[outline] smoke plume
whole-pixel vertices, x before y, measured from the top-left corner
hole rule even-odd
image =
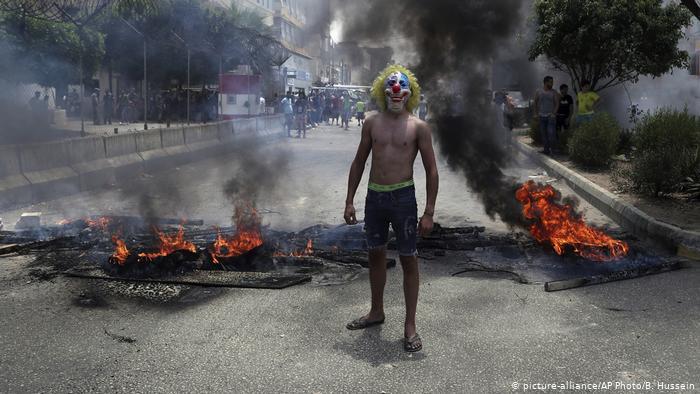
[[[451,168],[464,173],[469,188],[479,195],[487,214],[492,218],[498,215],[506,224],[515,225],[522,221],[521,208],[513,196],[518,184],[502,173],[508,162],[505,146],[505,133],[502,125],[497,124],[495,108],[491,101],[490,88],[493,63],[501,48],[510,44],[523,22],[522,10],[525,4],[520,0],[465,1],[459,0],[389,0],[380,2],[364,0],[352,2],[352,11],[339,4],[335,9],[337,17],[343,20],[343,37],[365,42],[399,43],[394,49],[398,61],[409,61],[427,95],[436,138],[442,153]]]

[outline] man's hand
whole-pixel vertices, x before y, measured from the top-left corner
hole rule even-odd
[[[354,206],[351,204],[347,204],[344,213],[344,217],[346,224],[351,225],[357,224],[358,222],[356,218],[356,212]]]
[[[420,220],[419,223],[419,234],[423,237],[429,236],[433,228],[433,217],[428,215],[423,215]]]

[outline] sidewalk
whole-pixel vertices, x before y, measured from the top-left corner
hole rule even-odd
[[[610,174],[606,172],[592,172],[579,168],[565,156],[546,156],[539,153],[539,149],[533,145],[529,136],[518,136],[516,144],[518,149],[548,170],[553,175],[562,177],[577,193],[620,225],[639,237],[654,240],[676,250],[679,255],[700,261],[700,209],[691,209],[693,204],[669,199],[654,198],[616,191],[610,179]]]
[[[115,127],[120,133],[139,131],[144,131],[144,125],[143,121],[139,121],[132,123],[120,125],[119,121],[113,121],[112,124],[106,124],[94,125],[91,119],[85,119],[84,124],[85,132],[89,135],[95,135],[114,134]],[[54,129],[59,130],[68,130],[78,132],[78,136],[81,129],[81,123],[80,119],[73,118],[69,118],[64,126]],[[153,129],[166,128],[166,124],[162,123],[148,122],[148,130]],[[171,127],[186,126],[186,122],[171,122]],[[195,124],[195,122],[191,122],[191,124]]]

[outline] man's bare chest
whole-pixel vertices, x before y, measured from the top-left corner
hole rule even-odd
[[[389,129],[391,128],[382,128],[376,127],[371,131],[373,149],[377,150],[386,149],[405,149],[409,151],[414,149],[417,145],[417,141],[415,129],[408,127]]]

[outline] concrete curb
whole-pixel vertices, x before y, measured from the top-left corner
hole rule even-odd
[[[656,241],[673,250],[679,255],[700,261],[700,233],[686,230],[670,224],[662,222],[650,216],[579,174],[556,161],[539,153],[532,147],[520,141],[516,141],[516,146],[521,152],[546,169],[562,177],[573,190],[591,204],[628,231],[640,238]]]

